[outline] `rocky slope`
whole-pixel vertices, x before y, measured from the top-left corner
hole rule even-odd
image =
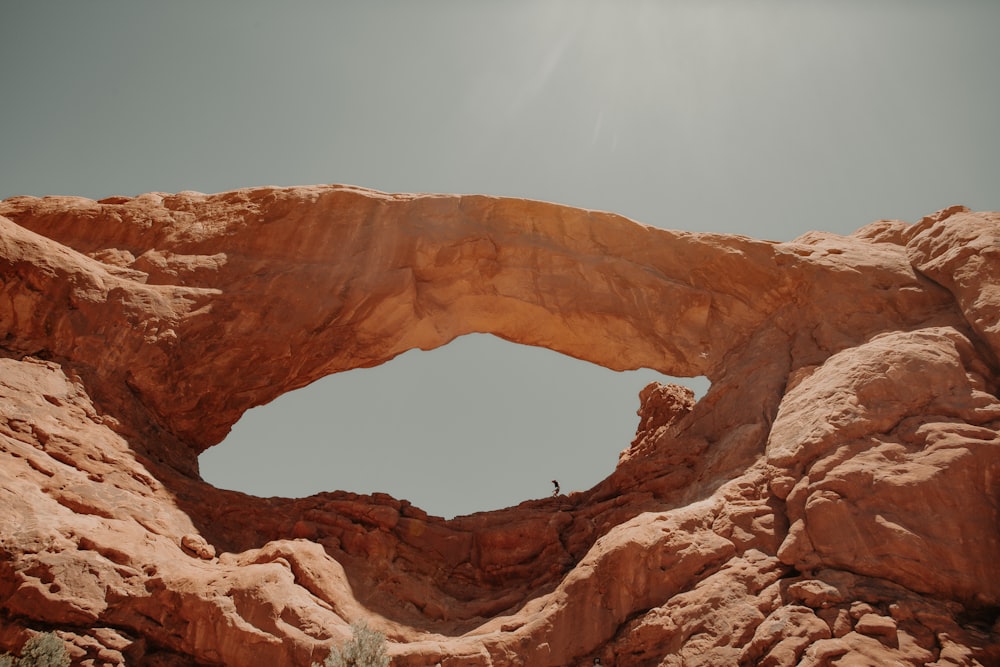
[[[361,620],[387,634],[395,666],[587,665],[765,665],[1000,664],[1000,215],[952,207],[917,222],[878,221],[847,237],[813,232],[789,244],[648,228],[618,216],[530,201],[476,196],[390,195],[351,187],[321,186],[113,198],[17,197],[0,203],[0,650],[17,649],[32,633],[56,628],[84,665],[310,665]],[[708,375],[713,387],[697,404],[680,388],[651,386],[642,392],[639,432],[607,479],[588,491],[445,521],[392,497],[329,493],[302,499],[258,498],[216,489],[199,480],[196,456],[221,440],[244,411],[332,372],[379,364],[412,347],[431,349],[468,332],[489,332],[514,342],[542,346],[615,369],[649,367],[674,376]]]

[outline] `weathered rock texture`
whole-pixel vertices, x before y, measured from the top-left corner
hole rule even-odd
[[[387,634],[397,667],[578,664],[651,665],[1000,665],[1000,399],[1000,215],[951,208],[915,223],[880,220],[847,237],[813,232],[789,244],[649,228],[614,215],[535,202],[479,196],[390,195],[349,187],[327,186],[90,200],[62,196],[0,201],[0,457],[0,649],[16,649],[33,632],[55,628],[71,643],[78,664],[307,665],[347,636],[349,621],[362,620]],[[489,332],[515,342],[542,346],[615,369],[652,368],[670,375],[708,375],[713,387],[697,404],[678,387],[643,390],[639,432],[607,479],[588,491],[445,521],[391,497],[329,493],[303,499],[257,498],[212,488],[197,476],[197,454],[220,441],[245,410],[332,372],[379,364],[412,347],[434,348],[468,332]]]

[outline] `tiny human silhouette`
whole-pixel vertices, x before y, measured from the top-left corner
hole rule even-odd
[[[559,495],[560,493],[560,486],[557,480],[552,480],[552,484],[554,485],[553,496],[554,497]]]

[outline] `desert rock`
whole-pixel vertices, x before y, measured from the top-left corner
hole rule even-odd
[[[642,665],[1000,664],[1000,399],[1000,215],[952,207],[917,222],[877,221],[846,237],[814,232],[788,243],[650,228],[609,213],[497,197],[387,194],[342,185],[109,198],[19,197],[0,202],[0,650],[16,650],[32,633],[54,629],[72,646],[75,664],[308,665],[323,658],[358,619],[386,634],[395,666],[475,666]],[[332,492],[301,499],[258,498],[213,488],[198,477],[197,454],[218,443],[246,410],[328,374],[382,363],[411,348],[431,349],[472,331],[548,348],[615,369],[647,367],[675,376],[708,375],[712,389],[697,402],[678,388],[651,385],[642,392],[639,431],[607,478],[590,490],[445,521],[389,496]]]

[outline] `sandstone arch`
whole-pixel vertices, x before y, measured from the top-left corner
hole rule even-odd
[[[199,450],[216,443],[241,411],[331,372],[378,364],[410,348],[434,348],[464,333],[487,332],[519,343],[543,346],[617,370],[647,367],[676,376],[713,375],[727,352],[747,337],[790,293],[771,244],[746,239],[668,231],[642,226],[615,215],[528,201],[476,196],[390,195],[348,187],[324,187],[244,190],[218,195],[150,194],[115,204],[54,198],[8,200],[5,212],[22,226],[5,230],[17,238],[26,258],[45,251],[46,241],[24,230],[37,231],[63,246],[59,278],[80,286],[63,294],[66,310],[36,308],[49,319],[13,320],[12,332],[18,339],[39,340],[41,329],[84,332],[101,320],[112,344],[130,353],[103,361],[107,371],[123,376],[166,428]],[[105,343],[80,335],[55,338],[53,354],[87,363]],[[235,384],[227,371],[238,356],[246,378]],[[157,319],[140,330],[124,323],[146,317],[147,306]],[[160,386],[184,387],[165,401]],[[130,295],[122,310],[114,295]],[[148,369],[135,369],[135,358],[143,358]]]
[[[811,650],[927,661],[951,649],[997,657],[996,629],[973,633],[967,617],[985,618],[1000,599],[984,568],[1000,559],[995,502],[1000,424],[996,335],[998,216],[951,208],[913,225],[883,220],[847,238],[815,233],[784,244],[647,228],[617,216],[536,202],[476,196],[390,195],[340,185],[88,200],[16,198],[0,202],[0,322],[3,338],[0,603],[5,627],[65,627],[78,646],[206,664],[310,664],[352,619],[365,618],[390,635],[397,664],[555,665],[597,654],[622,665],[673,659],[717,665]],[[434,347],[473,330],[546,347],[613,368],[649,367],[673,375],[708,375],[714,386],[697,407],[651,422],[608,479],[575,498],[528,502],[512,509],[443,523],[389,497],[328,493],[301,500],[259,499],[210,489],[195,474],[196,453],[217,442],[243,411],[330,372],[380,363],[407,349]],[[966,519],[945,527],[919,502],[910,514],[891,509],[940,486],[934,510]],[[908,641],[883,644],[871,637],[893,625]],[[871,472],[891,463],[893,475],[873,478]],[[849,615],[866,604],[873,619]]]

